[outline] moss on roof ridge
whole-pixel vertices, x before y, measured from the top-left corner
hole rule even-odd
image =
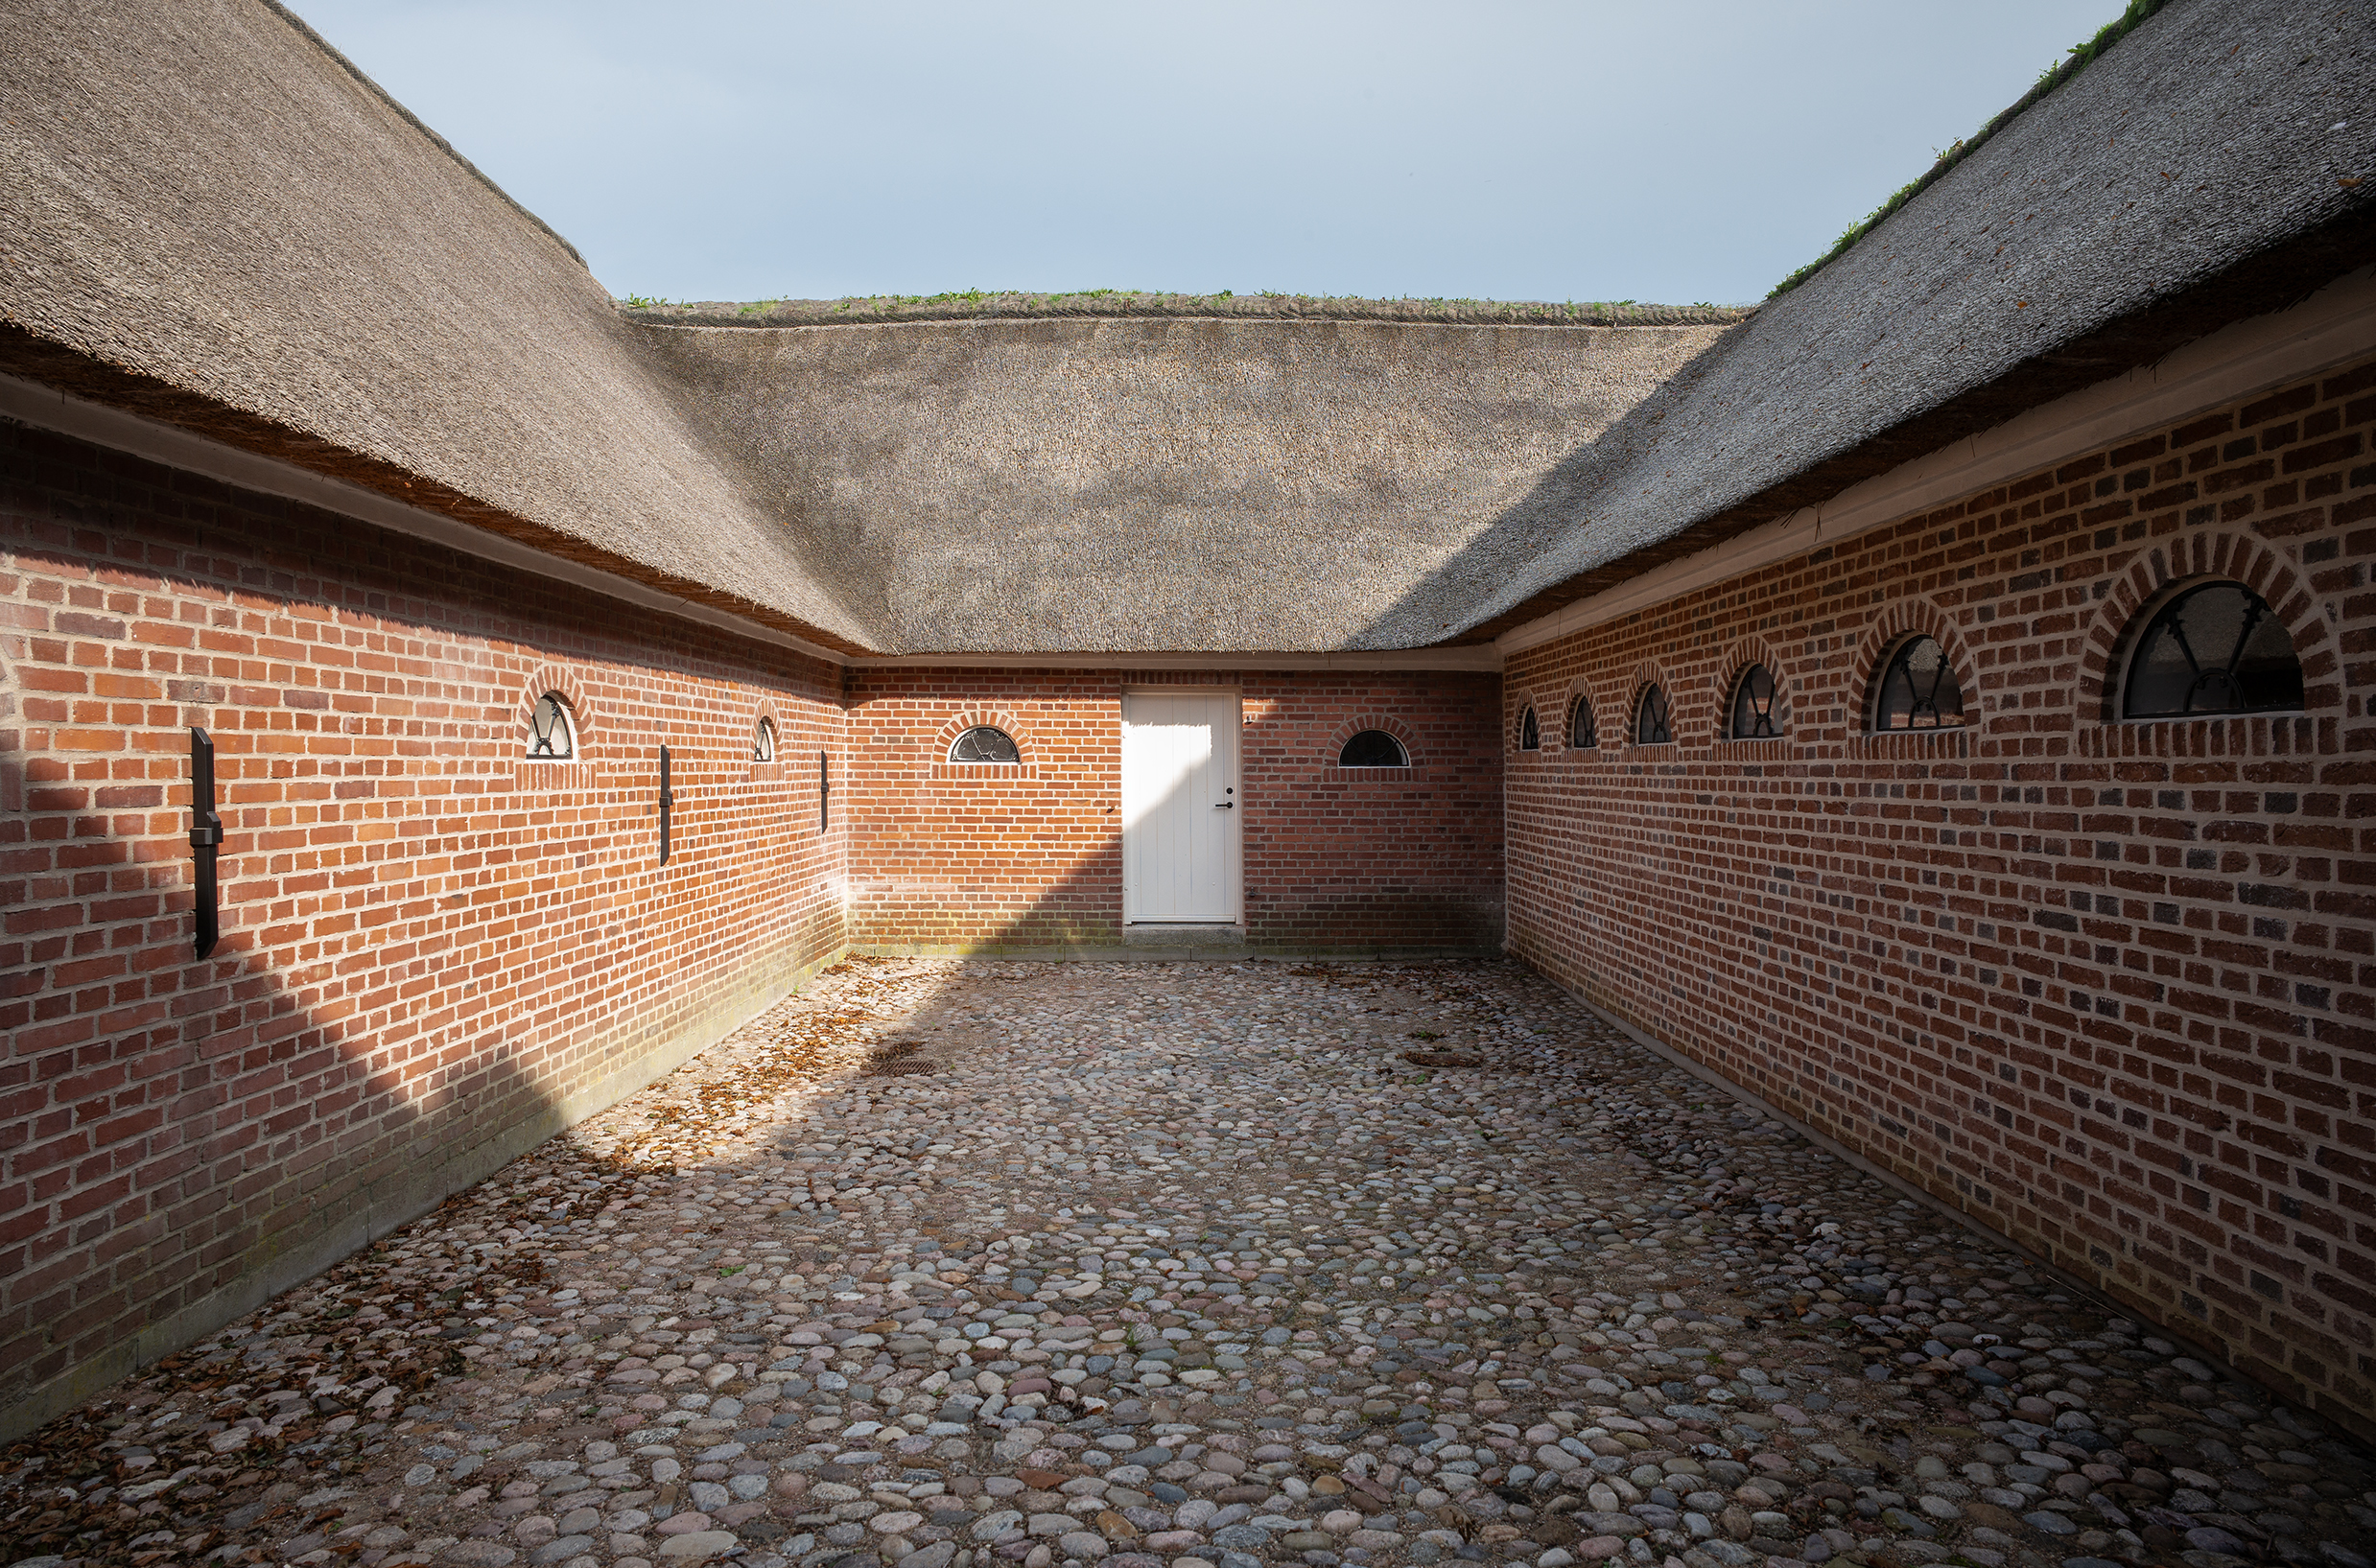
[[[629,296],[615,303],[625,317],[648,323],[688,326],[770,328],[933,320],[1090,317],[1213,317],[1560,326],[1644,326],[1728,324],[1749,318],[1756,307],[1674,306],[1624,301],[1518,302],[1434,298],[1379,299],[1280,293],[1188,294],[1122,290],[1091,290],[1058,293],[970,291],[929,296],[890,294],[826,300],[773,299],[747,303],[673,301]]]
[[[1844,232],[1823,255],[1789,274],[1769,292],[1768,300],[1795,289],[1853,246],[1857,242],[2016,120],[2023,112],[2071,80],[2115,43],[2161,10],[2170,0],[2129,0],[2123,13],[2041,73],[2032,87],[2014,104],[1992,118],[1975,133],[1949,146],[1924,174],[1895,192],[1866,218]]]
[[[2023,111],[2084,69],[2094,59],[2137,29],[2171,0],[2129,0],[2126,11],[2096,30],[2096,36],[2066,50],[2061,59],[2038,72],[2038,79],[2011,107],[1940,155],[1921,176],[1897,187],[1887,199],[1832,242],[1832,247],[1775,285],[1765,296],[1772,300],[1794,290],[1847,252],[1898,209],[1930,188],[1954,166],[1983,149],[1990,138],[2021,116]]]

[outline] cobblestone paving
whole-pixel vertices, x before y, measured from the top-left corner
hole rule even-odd
[[[12,1448],[0,1465],[0,1562],[403,1564],[857,1568],[1188,1568],[1461,1562],[2016,1564],[2315,1562],[2363,1568],[2376,1515],[2367,1451],[2056,1284],[1606,1029],[1526,971],[1504,964],[1117,966],[851,961],[681,1070],[315,1281]]]

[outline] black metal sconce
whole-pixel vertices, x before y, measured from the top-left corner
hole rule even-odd
[[[659,749],[660,784],[658,795],[660,846],[660,864],[669,864],[671,852],[670,832],[672,808],[675,797],[670,785],[671,752],[669,746],[663,744]]]
[[[197,890],[194,955],[199,961],[209,957],[220,938],[218,858],[223,833],[221,819],[216,810],[215,755],[212,739],[204,728],[191,728],[192,826],[188,837],[194,853]]]
[[[830,774],[830,755],[822,750],[819,755],[819,832],[826,831],[830,826],[830,800],[832,789]]]

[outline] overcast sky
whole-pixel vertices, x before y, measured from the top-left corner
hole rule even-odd
[[[1013,5],[611,4],[602,0],[294,0],[307,21],[523,203],[573,242],[613,294],[730,300],[983,289],[1117,288],[1523,299],[1749,303],[2026,89],[2040,71],[2118,12],[2117,0],[1674,0],[1662,3]]]

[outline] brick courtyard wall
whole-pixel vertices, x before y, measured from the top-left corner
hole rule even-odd
[[[328,1263],[716,1039],[842,946],[840,841],[817,830],[816,754],[843,749],[838,669],[562,585],[42,432],[0,422],[0,1418],[16,1430]],[[210,729],[218,749],[223,936],[213,957],[194,962],[188,725]],[[547,689],[567,694],[579,721],[581,761],[523,761],[529,708]],[[656,746],[674,749],[673,857],[657,863]],[[751,761],[752,729],[763,713],[777,726],[780,763]]]
[[[1514,950],[1593,1001],[2275,1387],[2368,1429],[2376,1426],[2376,697],[2375,363],[2252,399],[1515,655],[1508,670],[1511,932]],[[2269,599],[2294,639],[2308,684],[2303,714],[2129,723],[2111,716],[2128,644],[2163,586],[2200,576],[2238,577]],[[1891,644],[1915,629],[1937,635],[1955,665],[1973,721],[1964,731],[1919,737],[1866,734],[1867,689]],[[1733,676],[1754,659],[1775,671],[1788,735],[1779,740],[1717,741]],[[1656,679],[1674,699],[1674,744],[1629,744],[1626,719],[1643,682]],[[1597,750],[1564,748],[1560,720],[1575,691],[1588,691],[1601,722]],[[1530,699],[1542,714],[1543,750],[1516,750],[1517,713]]]
[[[1114,944],[1121,939],[1120,717],[1124,689],[1169,685],[1236,690],[1240,700],[1246,938],[1257,944],[1310,948],[1491,948],[1500,940],[1500,762],[1495,736],[1498,677],[1473,674],[1023,670],[901,667],[854,669],[849,678],[853,751],[851,879],[853,941],[900,949]],[[1414,767],[1357,774],[1334,765],[1344,738],[1367,726],[1390,728],[1409,744]],[[971,724],[996,725],[1017,740],[1021,761],[1012,768],[948,764],[948,746]]]

